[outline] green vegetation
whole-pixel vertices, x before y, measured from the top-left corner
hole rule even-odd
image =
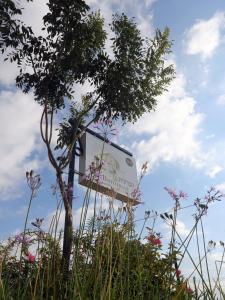
[[[24,230],[22,233],[10,238],[0,245],[0,275],[0,299],[117,299],[164,299],[217,299],[217,295],[223,295],[220,279],[221,268],[223,261],[223,257],[217,275],[217,279],[212,282],[203,268],[207,268],[207,258],[210,250],[205,248],[204,252],[199,254],[199,260],[197,261],[191,257],[189,250],[190,242],[195,238],[198,246],[201,235],[205,244],[202,219],[206,212],[210,203],[220,200],[224,196],[212,188],[203,199],[197,198],[194,204],[196,208],[195,221],[189,234],[183,240],[179,234],[176,222],[180,207],[180,203],[186,196],[184,192],[177,193],[173,189],[165,188],[175,203],[172,213],[159,214],[152,211],[146,211],[141,232],[136,232],[136,221],[134,217],[134,209],[129,203],[119,206],[112,197],[105,206],[107,199],[99,198],[97,192],[94,205],[90,205],[90,189],[87,189],[80,217],[80,225],[73,233],[73,246],[66,282],[61,271],[62,239],[61,232],[58,227],[62,208],[62,200],[57,205],[57,209],[51,221],[47,231],[42,228],[45,220],[38,218],[32,224],[32,229],[27,226],[33,198],[36,197],[40,184],[40,177],[29,171],[26,175],[31,194]],[[163,245],[161,234],[156,231],[155,222],[159,217],[170,227],[170,240],[167,245]],[[189,278],[185,278],[180,270],[182,262],[187,255],[192,263],[192,273]],[[87,209],[93,209],[93,216],[87,220]],[[58,193],[58,185],[53,193]],[[147,227],[147,235],[142,233]],[[209,245],[214,246],[212,240]],[[222,241],[220,245],[224,248]]]

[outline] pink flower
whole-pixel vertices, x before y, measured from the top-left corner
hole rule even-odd
[[[175,190],[167,187],[164,187],[164,188],[168,193],[174,200],[178,200],[179,197]]]
[[[15,236],[15,241],[17,242],[25,245],[27,246],[33,241],[28,237],[27,237],[22,233]]]
[[[168,193],[174,200],[178,200],[182,198],[184,199],[187,198],[188,195],[184,192],[182,191],[181,190],[178,194],[175,189],[170,188],[166,187],[163,188],[168,192]]]
[[[26,256],[27,256],[27,259],[29,263],[34,263],[35,261],[35,257],[36,256],[32,255],[29,251]]]
[[[106,143],[111,144],[110,137],[118,136],[119,131],[118,130],[116,127],[115,129],[113,125],[113,121],[110,117],[107,121],[105,118],[101,118],[95,123],[94,123],[93,127],[98,133],[104,137]]]
[[[181,275],[181,271],[178,269],[176,269],[175,272],[178,277]]]
[[[153,244],[157,246],[161,246],[162,243],[160,239],[158,238],[156,238],[153,242]]]
[[[153,235],[150,235],[146,237],[146,238],[149,242],[155,246],[161,246],[162,244],[161,240],[159,239],[161,238],[157,238]]]
[[[184,198],[184,199],[188,197],[187,193],[186,193],[182,191],[180,191],[179,196],[180,198]]]
[[[188,286],[186,290],[188,294],[192,294],[193,292],[193,290],[189,287]]]

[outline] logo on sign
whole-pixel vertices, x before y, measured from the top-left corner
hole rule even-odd
[[[130,158],[126,158],[125,160],[128,166],[132,167],[133,166],[133,162]]]

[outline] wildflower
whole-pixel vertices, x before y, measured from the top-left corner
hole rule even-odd
[[[26,172],[27,183],[30,189],[34,192],[34,196],[36,196],[36,193],[39,188],[41,185],[41,179],[39,174],[35,175],[34,174],[33,170],[29,171],[31,172]]]
[[[145,211],[145,218],[149,218],[150,217],[151,211]]]
[[[118,129],[114,127],[113,121],[111,118],[107,120],[104,117],[98,120],[98,121],[94,123],[93,128],[95,130],[102,136],[103,136],[106,143],[111,145],[112,141],[111,143],[110,138],[117,137],[118,137],[119,131]]]
[[[44,219],[45,218],[36,218],[36,221],[35,222],[31,222],[31,223],[35,228],[36,226],[39,230],[41,226]]]
[[[164,187],[164,188],[168,193],[174,200],[178,200],[179,198],[179,197],[175,190],[167,187]]]
[[[213,250],[211,249],[215,248],[216,244],[217,243],[211,240],[208,242],[208,251]]]
[[[100,171],[101,170],[96,170],[95,174],[94,175],[94,181],[96,181],[96,183],[101,184],[103,183],[104,179],[103,180],[103,176]]]
[[[15,237],[15,241],[24,245],[27,245],[31,243],[32,242],[30,238],[25,236],[22,232],[21,234],[16,235]]]
[[[220,244],[223,248],[224,246],[224,242],[222,241],[220,241]]]
[[[203,204],[199,201],[201,200],[197,198],[194,203],[194,204],[196,207],[199,213],[199,215],[200,215],[202,216],[207,214],[208,206],[209,205]]]
[[[147,161],[142,165],[140,179],[142,179],[146,173],[148,169],[148,162]]]
[[[154,239],[153,244],[157,246],[161,246],[162,243],[160,239],[159,238],[155,238],[157,239]]]
[[[188,194],[182,191],[180,191],[179,194],[179,198],[183,198],[183,199],[187,198],[188,195],[186,195]]]
[[[134,189],[131,193],[131,197],[135,200],[140,201],[141,193],[140,189],[138,188]]]
[[[34,263],[35,261],[35,256],[33,255],[29,252],[26,254],[27,258],[27,259],[29,263]]]
[[[170,188],[166,187],[164,187],[164,188],[173,199],[177,201],[178,200],[182,198],[184,199],[187,198],[188,194],[184,192],[182,191],[181,190],[178,194],[175,189]]]
[[[142,166],[142,168],[141,168],[144,173],[147,171],[148,167],[148,162],[146,161]]]
[[[190,295],[193,294],[193,290],[189,287],[188,288],[187,282],[183,282],[181,285],[182,290],[188,294]]]
[[[152,234],[146,237],[146,238],[152,245],[157,246],[161,246],[162,244],[162,243],[159,237],[154,237],[156,236]]]
[[[208,201],[210,201],[210,195],[205,195],[204,199]]]
[[[192,294],[193,292],[193,290],[189,287],[188,286],[186,290],[188,294]]]
[[[55,196],[57,191],[57,186],[55,185],[51,185],[52,195]]]
[[[88,171],[87,169],[85,173],[82,177],[83,180],[96,182],[98,184],[102,184],[104,180],[104,176],[101,171],[102,167],[107,163],[104,161],[100,161],[98,157],[96,155],[95,158],[95,162],[92,162],[89,166]]]

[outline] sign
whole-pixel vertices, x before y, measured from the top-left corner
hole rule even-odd
[[[125,202],[131,201],[134,206],[140,202],[135,197],[138,186],[136,164],[135,160],[129,152],[112,143],[113,144],[106,143],[101,136],[88,129],[81,137],[81,143],[83,151],[82,155],[80,156],[79,167],[80,174],[79,177],[79,184],[90,188]]]

